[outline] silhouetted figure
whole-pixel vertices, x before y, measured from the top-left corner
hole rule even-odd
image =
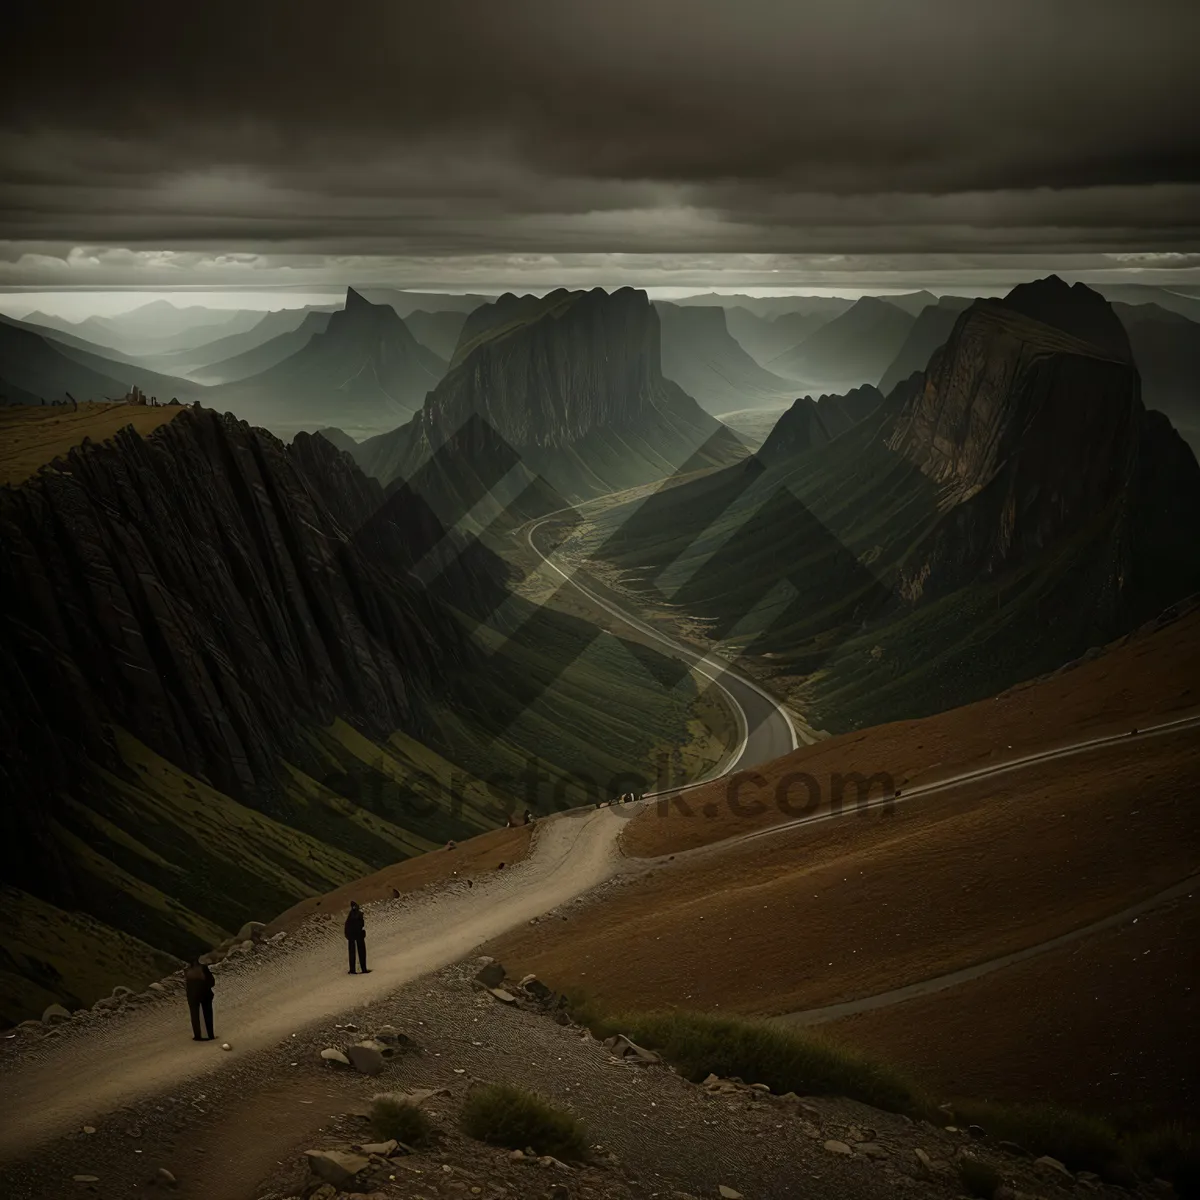
[[[525,809],[523,816],[523,824],[528,825],[532,823],[532,814],[530,809]]]
[[[356,901],[352,901],[345,923],[344,930],[348,945],[349,965],[349,974],[355,974],[355,956],[356,952],[361,973],[369,973],[366,963],[365,923],[362,911]]]
[[[213,1040],[213,992],[215,980],[208,966],[200,963],[197,957],[190,962],[184,973],[187,1000],[193,1032],[193,1040]],[[207,1033],[207,1038],[201,1038],[200,1016],[202,1012]]]

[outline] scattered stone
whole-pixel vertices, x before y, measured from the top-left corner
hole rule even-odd
[[[241,942],[248,940],[258,940],[261,936],[262,932],[266,927],[265,923],[256,921],[249,921],[244,924],[238,932],[236,936],[236,941]]]
[[[475,974],[475,980],[486,988],[491,989],[497,988],[504,982],[506,975],[503,965],[491,959]]]
[[[967,1133],[974,1139],[979,1140],[986,1137],[986,1131],[980,1126],[976,1124],[972,1124],[967,1127]]]
[[[86,1135],[90,1135],[95,1134],[96,1130],[94,1126],[86,1125],[82,1127],[82,1132]]]
[[[71,1014],[66,1008],[61,1005],[54,1003],[47,1007],[42,1014],[41,1021],[44,1024],[55,1024],[65,1021],[70,1020]]]
[[[364,1043],[348,1046],[346,1053],[351,1063],[358,1072],[367,1075],[377,1075],[383,1071],[385,1063],[383,1056],[378,1049]]]
[[[268,938],[269,942],[277,944],[289,937],[287,931],[280,931]]]
[[[352,1064],[350,1060],[342,1051],[332,1047],[327,1047],[320,1052],[321,1058],[327,1061],[337,1063],[348,1067]]]
[[[497,987],[493,987],[488,989],[492,995],[498,1000],[507,1004],[516,1004],[517,998],[511,993],[504,989]]]
[[[314,1191],[309,1194],[308,1200],[336,1200],[338,1189],[330,1184],[323,1184]]]
[[[1049,1174],[1053,1174],[1073,1180],[1074,1176],[1065,1166],[1062,1162],[1048,1155],[1044,1155],[1035,1159],[1033,1164],[1034,1168]]]
[[[882,1146],[874,1142],[862,1142],[857,1144],[854,1148],[856,1152],[871,1158],[878,1159],[886,1158],[888,1154],[887,1150]]]
[[[167,1186],[175,1186],[177,1182],[176,1178],[172,1172],[164,1167],[160,1167],[156,1173],[156,1181],[160,1184]]]
[[[750,1090],[764,1094],[770,1094],[771,1090],[768,1085],[758,1083],[756,1084],[750,1085]]]
[[[742,1200],[742,1194],[736,1190],[726,1185],[721,1184],[718,1188],[719,1196],[724,1200]]]
[[[836,1155],[847,1156],[851,1156],[854,1152],[846,1142],[834,1139],[824,1141],[823,1145],[825,1150]]]
[[[112,990],[111,997],[116,999],[133,995],[133,989],[122,985],[118,985]]]
[[[29,1019],[19,1023],[17,1029],[29,1033],[42,1031],[44,1027],[40,1020]]]
[[[861,1142],[867,1140],[857,1126],[851,1126],[846,1133],[845,1141],[854,1143]]]
[[[936,1173],[933,1162],[928,1153],[923,1148],[914,1148],[914,1155],[917,1161],[918,1173],[928,1179],[932,1179]]]
[[[72,1177],[74,1182],[81,1183],[92,1183],[99,1182],[99,1177],[87,1174],[77,1174]]]
[[[353,1182],[358,1175],[370,1167],[370,1162],[365,1156],[345,1151],[331,1151],[309,1150],[304,1152],[309,1162],[310,1169],[314,1175],[340,1189]]]
[[[230,1043],[226,1042],[222,1044],[221,1049],[224,1051],[231,1051],[232,1047]]]
[[[513,1162],[522,1162],[526,1160],[526,1156],[523,1151],[518,1149],[510,1152],[509,1156],[509,1160]]]

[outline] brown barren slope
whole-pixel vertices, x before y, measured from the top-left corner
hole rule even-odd
[[[1023,1100],[1051,1089],[1057,1101],[1091,1109],[1167,1119],[1200,1111],[1200,1043],[1193,1032],[1200,1026],[1200,1004],[1196,992],[1200,927],[1200,895],[1194,894],[1110,931],[947,991],[823,1026],[825,1034],[902,1066],[941,1095]]]
[[[698,789],[671,804],[668,816],[656,806],[634,820],[621,841],[627,855],[655,857],[706,845],[793,818],[777,802],[781,780],[793,773],[808,773],[818,781],[826,808],[835,775],[887,773],[900,788],[1094,735],[1117,732],[1181,714],[1200,704],[1200,612],[1193,603],[1175,620],[1145,628],[1115,642],[1102,655],[1042,679],[1015,686],[999,696],[928,718],[897,722],[839,736],[800,749],[753,773]],[[803,804],[808,793],[794,784],[789,794],[794,805]],[[849,804],[855,799],[854,786],[844,791]]]
[[[430,885],[445,882],[457,876],[470,879],[519,862],[527,856],[534,826],[497,829],[458,843],[453,850],[442,848],[395,863],[361,879],[318,897],[307,897],[274,919],[268,926],[268,933],[293,929],[318,912],[339,912],[347,908],[351,899],[363,904],[393,897],[393,889],[403,895]]]
[[[62,406],[7,406],[0,409],[0,485],[16,486],[32,476],[42,467],[61,457],[88,438],[95,443],[105,442],[124,427],[132,425],[139,434],[146,436],[184,410],[182,406],[149,407],[122,403],[98,403],[84,402],[75,410]]]
[[[904,803],[743,842],[708,843],[780,820],[776,813],[741,820],[724,808],[713,818],[680,813],[636,817],[623,836],[637,848],[675,854],[646,865],[616,890],[556,920],[513,932],[487,948],[515,974],[532,970],[554,987],[580,991],[606,1008],[681,1007],[756,1015],[794,1012],[872,995],[989,961],[1107,918],[1195,874],[1200,864],[1200,741],[1194,728],[1115,744]],[[1057,1099],[1170,1107],[1180,1095],[1179,1072],[1160,1072],[1171,1042],[1200,1018],[1194,994],[1179,988],[1180,971],[1194,974],[1197,927],[1155,912],[1155,925],[1173,951],[1124,963],[1118,933],[1100,934],[945,992],[826,1026],[838,1036],[913,1068],[949,1095],[1053,1096]],[[938,775],[997,759],[1193,710],[1200,623],[1195,613],[1116,646],[1110,654],[986,704],[837,739],[788,758],[848,771],[835,743],[853,750],[860,768]],[[957,1055],[941,1039],[968,1040],[975,1030],[976,1051]],[[1122,1041],[1121,1027],[1139,1015],[1145,1026]],[[1098,1083],[1101,1070],[1130,1087]],[[773,763],[763,774],[777,779],[785,766]],[[993,708],[1001,727],[986,725]],[[1042,1054],[1055,1068],[1038,1069]]]

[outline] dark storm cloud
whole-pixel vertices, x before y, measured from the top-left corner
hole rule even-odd
[[[9,115],[0,142],[0,237],[19,242],[269,248],[276,252],[439,254],[481,250],[891,251],[949,249],[1170,250],[1197,244],[1200,84],[1193,59],[1200,36],[1200,5],[1190,0],[908,0],[781,0],[426,1],[415,3],[248,3],[185,6],[107,4],[72,13],[57,4],[20,4],[5,43],[0,99]]]

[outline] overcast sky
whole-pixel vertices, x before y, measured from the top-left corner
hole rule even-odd
[[[299,0],[171,5],[18,3],[1,50],[0,287],[337,286],[351,282],[482,290],[592,283],[681,287],[998,284],[1053,269],[1077,278],[1200,281],[1200,4],[1192,0],[616,0],[356,0],[343,6]]]

